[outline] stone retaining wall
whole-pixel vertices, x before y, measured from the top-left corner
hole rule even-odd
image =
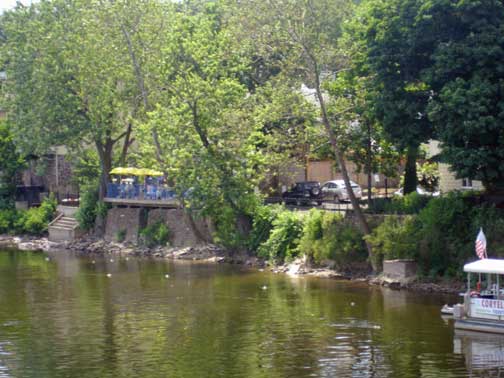
[[[108,241],[118,241],[118,235],[122,232],[126,232],[124,242],[128,242],[137,243],[139,231],[146,225],[146,214],[145,209],[139,208],[112,208],[107,212],[105,239]]]
[[[204,219],[195,218],[194,222],[198,232],[198,236],[194,231],[189,219],[184,213],[183,209],[158,209],[136,208],[113,208],[108,211],[106,225],[105,239],[108,241],[117,241],[118,234],[124,229],[126,233],[125,242],[138,243],[139,232],[146,226],[160,221],[166,224],[171,233],[170,245],[177,248],[193,246],[203,242],[211,242],[211,228],[208,222]]]
[[[386,276],[391,278],[404,279],[415,277],[417,272],[417,263],[413,260],[401,259],[403,260],[387,260],[383,261],[383,274]]]

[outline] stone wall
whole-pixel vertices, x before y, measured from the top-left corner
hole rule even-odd
[[[417,269],[417,265],[415,261],[411,260],[401,259],[403,260],[385,260],[383,263],[383,274],[388,277],[392,278],[403,279],[414,277],[416,276]]]
[[[209,242],[211,238],[212,227],[206,219],[200,219],[196,218],[194,222],[198,231],[198,235],[194,232],[189,220],[182,209],[158,209],[136,208],[113,208],[108,211],[106,225],[105,239],[109,241],[117,241],[119,232],[126,232],[125,238],[125,242],[137,243],[140,231],[146,226],[160,221],[166,224],[171,233],[170,245],[178,248],[183,247],[194,246],[203,242]]]
[[[193,246],[205,241],[209,241],[211,232],[209,224],[203,219],[194,219],[195,226],[197,227],[199,236],[194,231],[189,219],[184,213],[183,209],[153,209],[148,212],[148,220],[147,222],[149,225],[159,221],[165,222],[171,233],[170,244],[174,247],[180,248],[181,247]]]
[[[139,231],[146,225],[146,213],[145,209],[137,208],[112,208],[107,212],[105,239],[108,241],[118,241],[118,236],[120,232],[126,232],[124,241],[127,242],[137,243]]]

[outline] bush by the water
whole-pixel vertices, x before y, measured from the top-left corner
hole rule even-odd
[[[144,228],[140,232],[140,242],[146,246],[150,248],[157,246],[165,246],[169,242],[170,238],[170,231],[168,227],[164,222],[158,221]]]
[[[9,209],[0,211],[0,232],[14,234],[21,233],[25,233],[33,235],[41,235],[47,231],[48,225],[55,215],[57,203],[54,197],[51,196],[44,199],[42,203],[39,207],[34,207],[27,210],[21,210]]]
[[[298,248],[303,229],[303,221],[297,213],[286,210],[277,213],[272,222],[272,226],[267,239],[259,245],[258,251],[258,255],[271,261],[277,264],[294,259],[300,253]]]
[[[85,230],[91,230],[94,226],[97,213],[97,205],[99,196],[98,193],[98,189],[94,187],[91,187],[86,190],[84,190],[81,196],[79,209],[76,214],[76,218],[79,223],[80,227]]]
[[[80,205],[76,215],[76,218],[79,223],[80,227],[85,230],[90,230],[94,227],[97,216],[104,218],[106,217],[109,206],[108,204],[103,202],[99,201],[99,197],[98,188],[95,186],[90,186],[84,190],[80,201]]]
[[[304,253],[316,263],[320,264],[328,260],[332,261],[337,268],[344,269],[358,263],[362,263],[366,261],[367,257],[366,247],[360,231],[353,225],[347,222],[341,214],[312,209],[309,215],[305,220],[302,237],[300,241],[299,250]]]
[[[402,219],[392,216],[377,228],[373,232],[367,239],[373,247],[373,256],[376,260],[411,257],[417,260],[419,267],[419,274],[433,278],[444,276],[448,277],[461,276],[464,263],[476,259],[474,248],[475,239],[480,227],[484,229],[488,243],[487,249],[489,257],[504,257],[504,211],[488,204],[478,205],[469,194],[453,192],[441,197],[430,199],[426,207],[421,210],[418,214]]]
[[[383,198],[379,198],[373,199],[372,204],[368,210],[368,212],[382,214],[416,214],[426,207],[429,202],[433,197],[418,194],[416,191],[403,196],[395,196],[391,199]]]
[[[280,213],[287,210],[281,205],[260,205],[262,206],[257,206],[253,217],[252,228],[248,240],[248,248],[252,251],[257,251],[261,244],[267,241],[273,228],[273,223]]]
[[[374,262],[374,266],[381,266],[384,259],[388,260],[393,259],[416,258],[418,230],[419,225],[415,217],[410,215],[405,217],[389,216],[385,218],[384,222],[374,229],[372,233],[365,238],[372,248],[372,254],[371,258]]]

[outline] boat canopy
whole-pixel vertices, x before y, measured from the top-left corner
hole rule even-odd
[[[482,259],[477,261],[470,263],[464,265],[464,272],[477,273],[504,274],[504,259]]]

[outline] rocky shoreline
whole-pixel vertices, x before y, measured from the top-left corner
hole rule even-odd
[[[324,278],[349,280],[362,282],[366,282],[371,285],[377,285],[399,290],[405,290],[451,294],[456,294],[464,290],[463,283],[455,282],[445,282],[441,284],[430,282],[424,282],[416,279],[402,280],[381,275],[375,276],[368,276],[361,274],[349,274],[341,273],[329,268],[311,267],[305,260],[300,258],[290,263],[279,266],[268,266],[267,262],[262,259],[244,254],[229,254],[224,249],[212,244],[205,244],[189,247],[180,248],[168,247],[159,247],[151,248],[116,242],[108,242],[102,239],[93,237],[87,237],[71,242],[54,243],[45,238],[39,238],[27,236],[20,236],[0,235],[0,248],[47,252],[60,251],[69,251],[81,255],[94,255],[115,254],[177,260],[185,260],[205,262],[238,264],[261,269],[268,269],[275,273],[281,273],[296,276],[300,275]]]

